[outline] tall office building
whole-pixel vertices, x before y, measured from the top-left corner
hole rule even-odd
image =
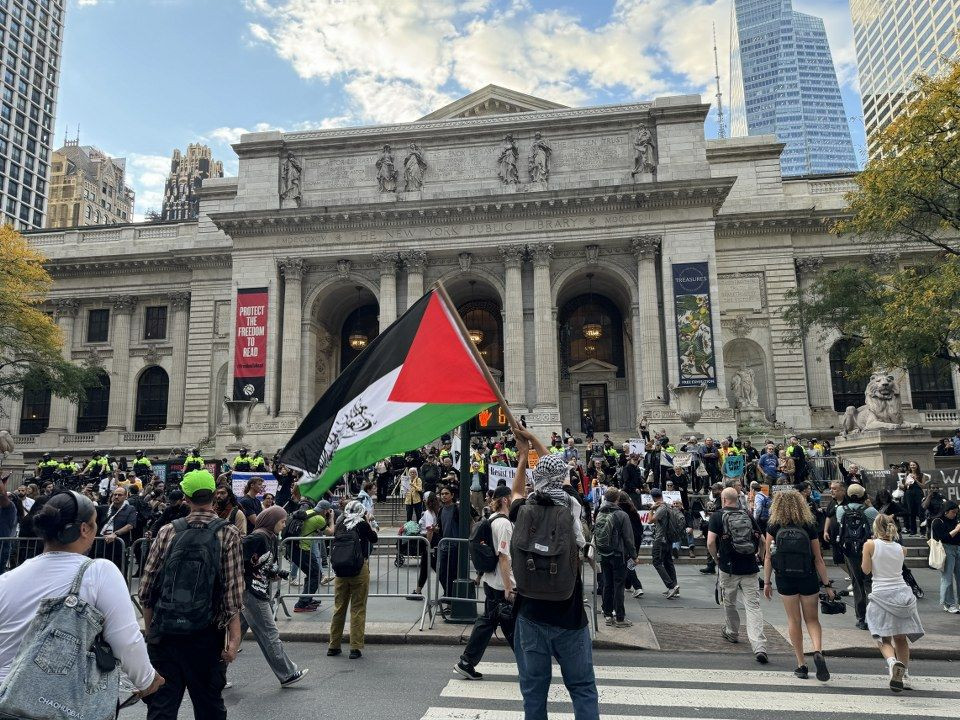
[[[171,161],[171,170],[166,182],[162,212],[162,220],[181,220],[197,218],[199,212],[199,198],[198,191],[204,179],[211,177],[223,177],[223,162],[213,160],[210,147],[200,144],[189,144],[186,154],[181,154],[180,150],[175,148]]]
[[[13,224],[17,229],[38,229],[43,227],[46,207],[50,157],[59,77],[65,0],[6,0],[0,3],[0,71],[3,77],[0,109],[0,222]]]
[[[125,160],[121,158],[112,158],[97,148],[90,146],[80,146],[77,140],[65,141],[65,146],[53,153],[50,183],[50,195],[47,228],[62,228],[127,223],[132,221],[134,202],[134,191],[126,185],[125,170]]]
[[[794,11],[790,0],[734,0],[733,39],[731,50],[731,129],[733,135],[774,134],[787,145],[781,157],[783,175],[827,174],[857,170],[858,166],[823,21],[819,18]]]
[[[898,114],[910,97],[913,86],[912,78],[918,73],[933,75],[942,70],[946,59],[957,57],[959,52],[957,30],[960,25],[960,0],[851,0],[851,6],[863,109],[863,118],[871,160],[878,155],[878,134]]]

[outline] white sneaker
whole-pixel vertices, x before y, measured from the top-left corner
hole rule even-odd
[[[666,596],[669,599],[677,597],[679,594],[679,585],[675,585],[671,590],[669,590]]]
[[[957,604],[949,605],[944,604],[943,607],[944,611],[952,614],[956,614],[960,613],[960,608]]]
[[[633,592],[633,596],[634,598],[638,598],[643,597],[644,593],[643,589],[635,589]]]
[[[913,690],[911,679],[908,672],[905,671],[902,680],[902,685],[903,689],[908,690]]]

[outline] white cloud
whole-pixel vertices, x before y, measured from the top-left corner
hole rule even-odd
[[[170,169],[171,160],[169,156],[151,155],[133,153],[126,156],[127,181],[135,191],[134,222],[143,221],[145,212],[154,209],[159,211],[162,207],[165,181]]]
[[[94,6],[98,4],[100,0],[77,0],[78,7],[85,7]]]

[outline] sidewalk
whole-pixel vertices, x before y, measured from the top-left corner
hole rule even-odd
[[[677,571],[681,592],[678,598],[669,601],[660,593],[665,589],[654,569],[648,564],[641,565],[640,575],[646,594],[639,600],[626,596],[627,617],[635,623],[631,629],[616,629],[600,624],[594,643],[595,648],[751,654],[751,650],[743,628],[740,643],[734,645],[722,639],[723,610],[714,603],[714,577],[698,573],[703,564],[702,558],[697,564],[677,565]],[[447,623],[438,617],[432,630],[428,619],[423,632],[419,628],[422,605],[400,598],[370,598],[367,611],[366,643],[459,645],[465,643],[472,626]],[[927,635],[912,647],[914,656],[923,659],[960,660],[960,615],[945,614],[939,603],[939,572],[927,568],[914,570],[914,574],[926,594],[919,602],[921,616]],[[844,615],[820,616],[823,632],[824,652],[835,655],[874,657],[878,651],[868,632],[856,630],[851,597],[844,597],[849,609]],[[321,608],[315,613],[286,616],[281,609],[277,621],[283,640],[326,642],[333,608],[332,597],[322,596]],[[762,600],[769,654],[790,653],[786,615],[776,593],[771,601]],[[828,563],[828,570],[838,589],[846,588],[845,571]],[[404,571],[416,572],[415,564]]]

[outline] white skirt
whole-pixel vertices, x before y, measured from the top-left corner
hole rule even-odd
[[[916,642],[925,634],[922,627],[915,596],[909,586],[905,584],[903,586],[876,590],[869,595],[865,620],[872,635],[875,639],[904,635],[912,642]]]

